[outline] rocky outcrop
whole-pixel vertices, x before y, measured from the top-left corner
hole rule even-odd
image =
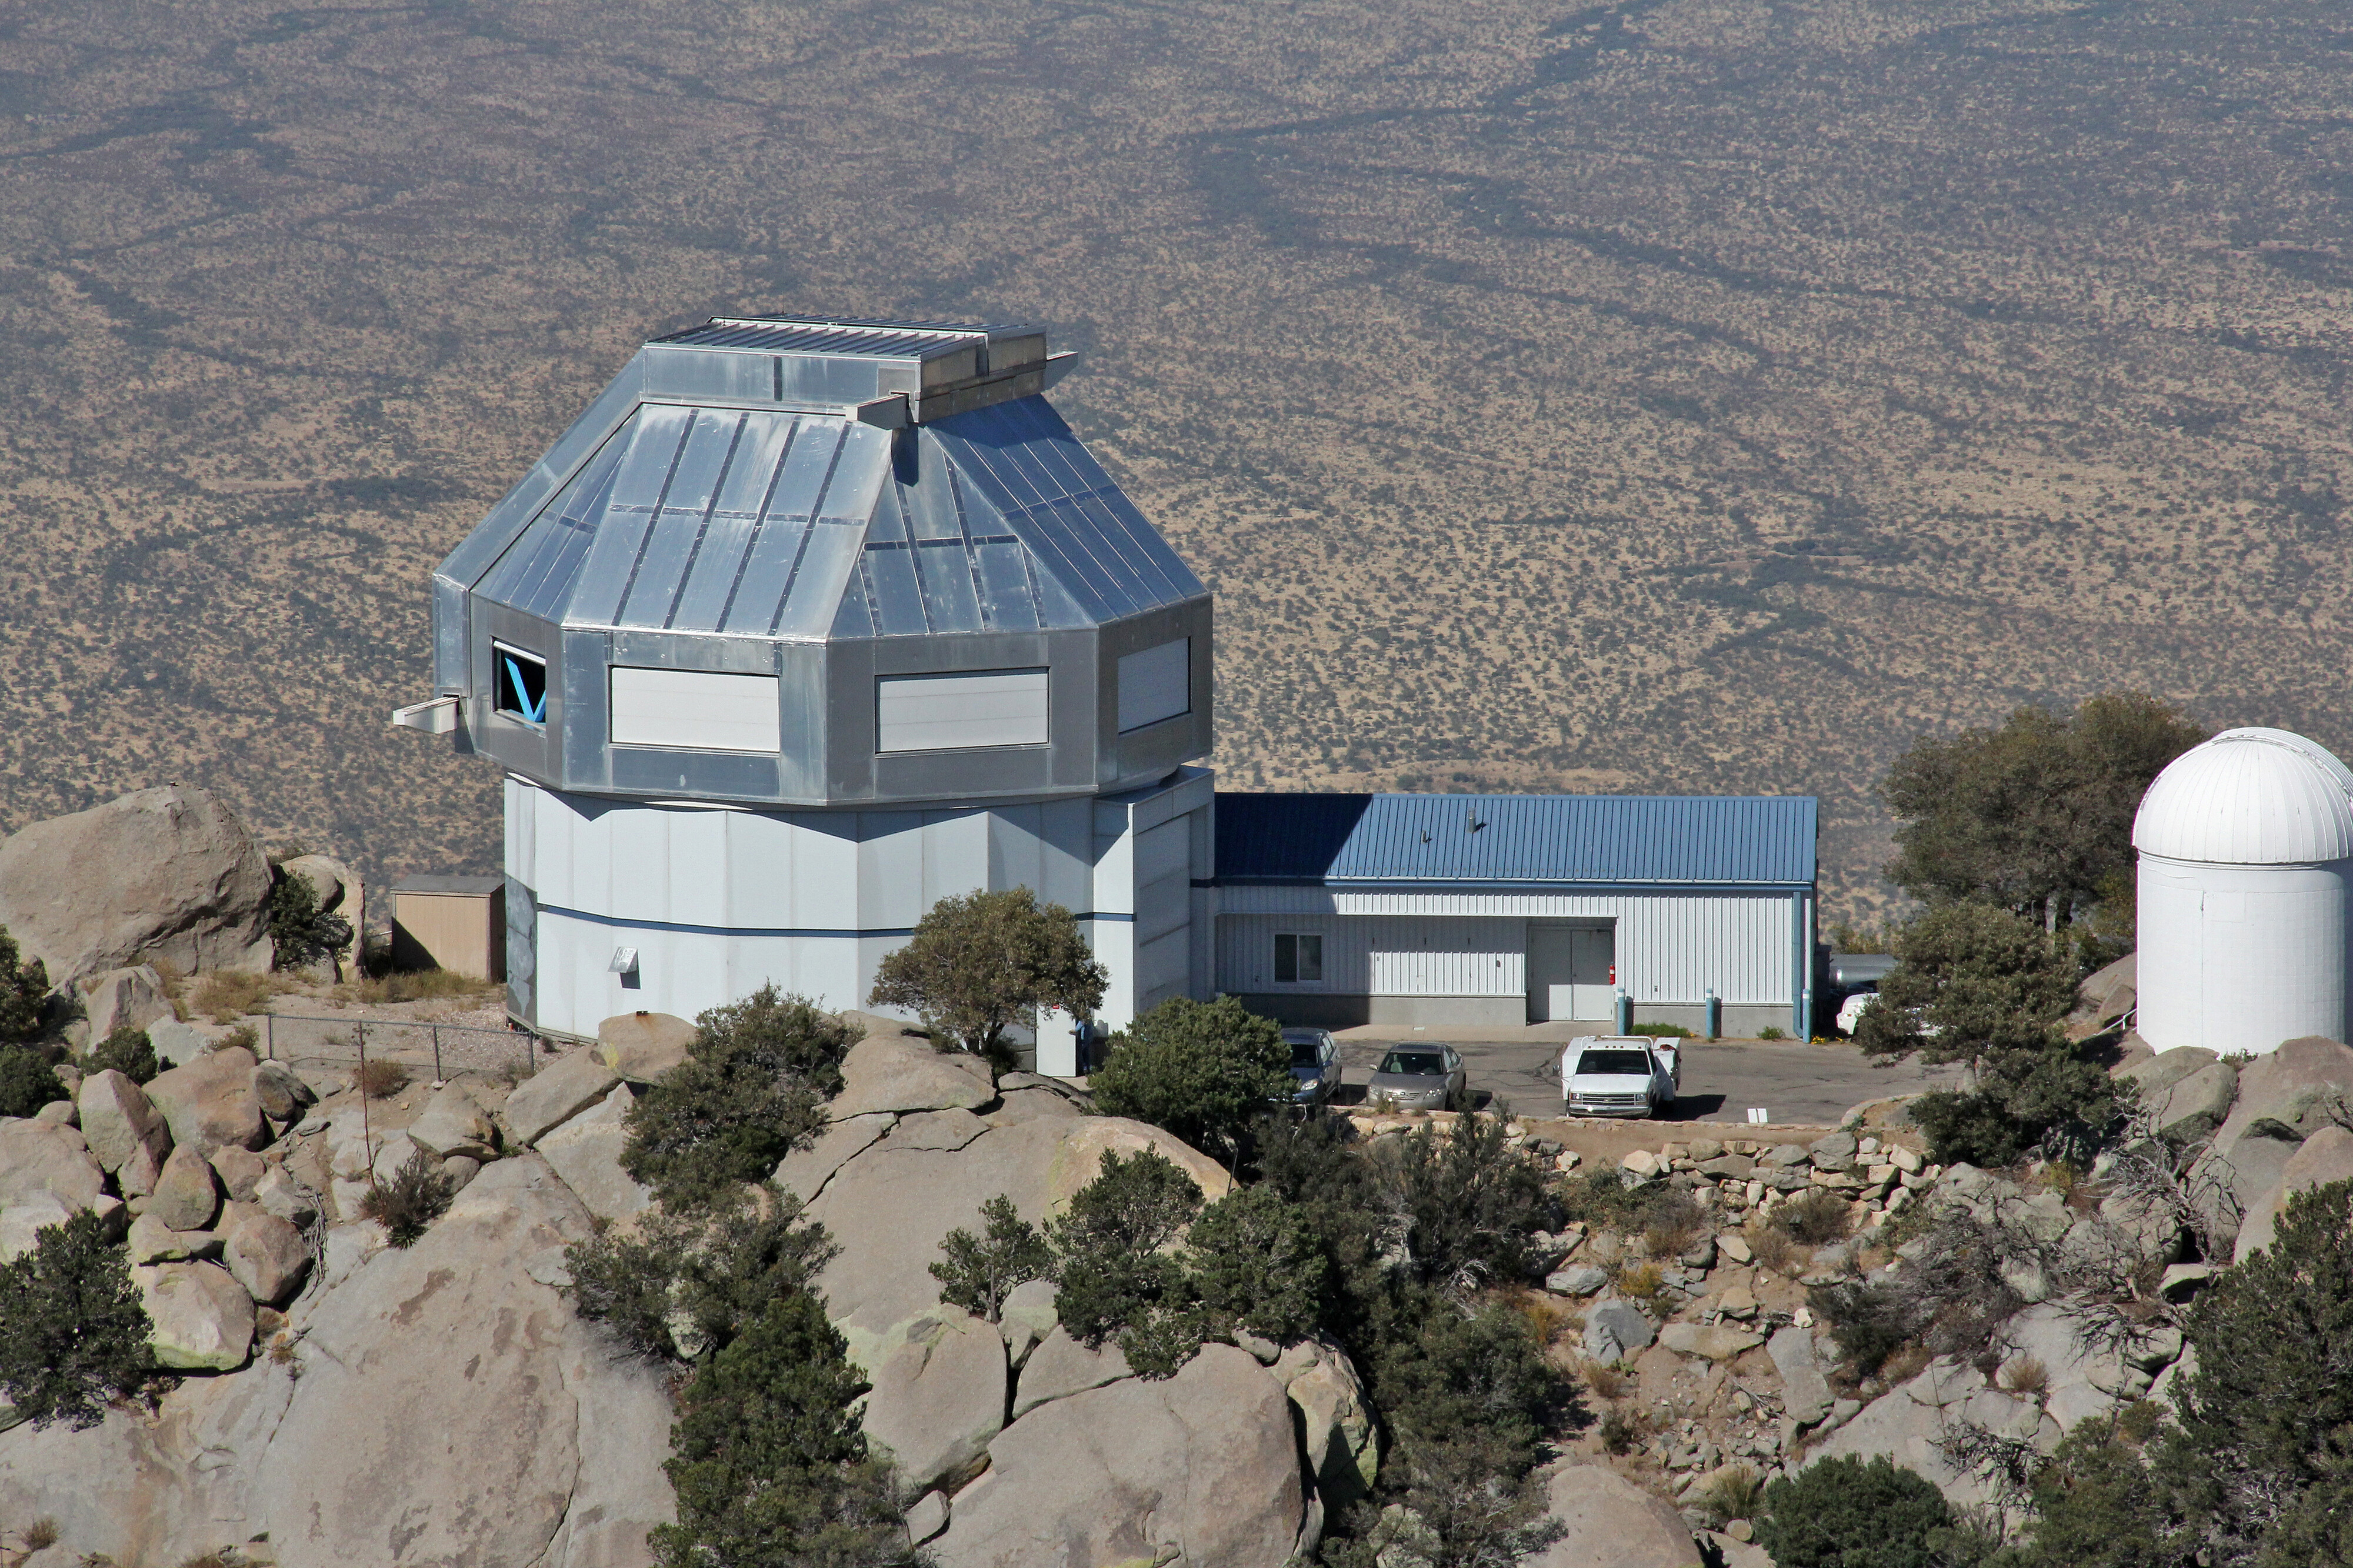
[[[159,1168],[171,1148],[170,1133],[161,1112],[157,1110],[142,1089],[119,1070],[108,1069],[90,1074],[83,1082],[77,1098],[79,1125],[90,1152],[104,1173],[117,1173],[138,1152],[144,1151]]]
[[[0,1260],[7,1260],[33,1248],[38,1231],[93,1208],[121,1206],[103,1192],[103,1174],[77,1129],[35,1119],[0,1121]]]
[[[1007,1347],[997,1328],[944,1303],[914,1326],[875,1368],[861,1423],[868,1436],[888,1456],[907,1495],[919,1495],[937,1485],[965,1480],[1006,1421],[1008,1378]]]
[[[910,1112],[983,1106],[994,1100],[997,1094],[987,1062],[964,1051],[940,1052],[928,1039],[906,1031],[904,1025],[872,1015],[849,1014],[868,1031],[849,1052],[842,1068],[845,1089],[830,1102],[829,1114],[837,1121],[876,1112]]]
[[[1303,1458],[1327,1519],[1370,1492],[1377,1475],[1379,1457],[1377,1419],[1356,1368],[1337,1348],[1310,1341],[1286,1349],[1271,1369],[1296,1411],[1303,1436]]]
[[[266,971],[272,958],[265,910],[273,881],[266,858],[227,805],[207,791],[175,784],[127,795],[90,810],[35,823],[0,842],[0,919],[27,956],[43,960],[55,984],[160,959],[189,973],[204,970]]]
[[[699,1034],[695,1026],[685,1019],[664,1014],[636,1012],[606,1019],[600,1024],[594,1055],[628,1082],[650,1085],[658,1082],[686,1059]]]
[[[588,1107],[604,1100],[619,1080],[619,1075],[586,1049],[565,1054],[515,1089],[501,1106],[498,1116],[509,1142],[527,1148],[550,1131]]]
[[[1166,1382],[1126,1379],[1049,1403],[1006,1427],[988,1447],[989,1469],[951,1499],[949,1526],[931,1545],[943,1568],[1032,1568],[1039,1563],[1187,1563],[1230,1568],[1280,1568],[1293,1554],[1308,1517],[1289,1404],[1277,1379],[1245,1352],[1213,1343]]]
[[[2283,1165],[2280,1181],[2250,1208],[2238,1232],[2232,1261],[2242,1261],[2273,1243],[2288,1195],[2334,1182],[2353,1179],[2353,1131],[2332,1125],[2321,1128],[2301,1144]]]
[[[1639,1488],[1615,1471],[1597,1464],[1567,1463],[1555,1469],[1547,1480],[1548,1516],[1565,1527],[1562,1538],[1526,1561],[1530,1568],[1590,1568],[1606,1563],[1611,1568],[1697,1568],[1703,1558],[1690,1529],[1669,1503]]]
[[[136,967],[110,970],[80,979],[74,987],[81,1002],[91,1042],[100,1042],[121,1028],[143,1029],[153,1022],[174,1016],[159,973],[150,965],[142,964]]]
[[[227,1272],[214,1263],[191,1261],[132,1268],[132,1275],[153,1327],[150,1342],[157,1363],[171,1370],[228,1371],[242,1366],[250,1352],[256,1322],[254,1301]]]
[[[164,1116],[175,1145],[205,1157],[224,1147],[259,1148],[269,1134],[255,1083],[258,1064],[254,1052],[242,1047],[226,1047],[157,1075],[144,1089],[148,1099]]]
[[[623,1220],[644,1211],[654,1201],[652,1192],[631,1178],[618,1163],[627,1142],[626,1115],[635,1098],[627,1084],[617,1086],[601,1102],[541,1138],[536,1149],[586,1207],[601,1221]]]

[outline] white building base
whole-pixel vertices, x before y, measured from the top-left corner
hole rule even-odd
[[[555,1037],[593,1038],[603,1019],[638,1009],[691,1018],[772,983],[832,1011],[864,1006],[878,966],[941,897],[1025,886],[1072,911],[1112,980],[1100,1019],[1114,1029],[1170,994],[1207,995],[1208,942],[1193,939],[1194,879],[1208,875],[1212,777],[1206,770],[1184,768],[1158,786],[1110,797],[922,812],[782,812],[628,803],[554,791],[510,775],[505,787],[509,1011],[531,1027]],[[1040,1070],[1075,1070],[1075,1049],[1049,1026],[1040,1044]]]

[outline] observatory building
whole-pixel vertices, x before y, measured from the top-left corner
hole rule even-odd
[[[1113,1026],[1173,994],[1208,994],[1208,956],[1190,937],[1209,874],[1211,776],[1188,764],[1211,750],[1212,608],[1209,594],[1073,436],[1043,395],[1071,362],[1033,328],[725,318],[647,344],[536,466],[438,568],[431,585],[436,697],[396,715],[504,767],[506,970],[511,1014],[543,1034],[592,1037],[604,1018],[638,1008],[690,1016],[772,982],[837,1008],[862,1005],[878,963],[940,896],[1026,886],[1074,911],[1113,981],[1102,1016]]]
[[[2288,1039],[2316,1035],[2343,1041],[2348,1021],[2348,879],[2353,879],[2353,773],[2324,747],[2288,731],[2248,727],[2221,733],[2175,759],[2148,788],[2137,816],[2138,1032],[2158,1051],[2191,1045],[2223,1053],[2270,1053]]]

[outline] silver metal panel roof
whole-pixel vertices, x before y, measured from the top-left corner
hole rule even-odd
[[[824,321],[801,318],[717,318],[702,325],[653,340],[667,344],[744,349],[769,353],[816,353],[897,358],[921,358],[961,349],[997,332],[1020,330],[984,325],[944,322],[892,322],[853,321]]]
[[[557,624],[808,639],[1080,627],[1199,597],[1207,591],[1040,397],[976,410],[897,435],[910,459],[894,462],[892,434],[843,416],[649,403],[638,406],[528,522],[474,584],[480,595]]]

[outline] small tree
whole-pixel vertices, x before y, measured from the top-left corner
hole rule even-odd
[[[663,1568],[802,1568],[810,1563],[833,1568],[912,1568],[925,1559],[911,1547],[883,1467],[872,1462],[853,1405],[868,1390],[816,1297],[799,1290],[771,1301],[738,1338],[710,1358],[681,1393],[670,1458],[664,1467],[676,1492],[677,1522],[658,1527],[648,1536]]]
[[[1894,1058],[1915,1052],[1927,1064],[1968,1062],[1977,1077],[1970,1092],[1937,1091],[1923,1098],[1913,1110],[1914,1120],[1928,1133],[1936,1159],[2000,1165],[2015,1159],[2052,1131],[2071,1125],[2103,1128],[2118,1113],[2116,1089],[2106,1072],[2069,1041],[2060,1025],[2077,996],[2073,957],[2030,921],[1986,904],[1957,903],[1931,908],[1905,927],[1895,941],[1897,965],[1882,984],[1879,1001],[1860,1015],[1855,1039],[1868,1055]]]
[[[962,1227],[951,1231],[942,1243],[944,1258],[929,1265],[930,1272],[942,1282],[941,1300],[963,1307],[989,1322],[998,1322],[1006,1296],[1021,1284],[1051,1277],[1054,1253],[1036,1228],[1019,1217],[1008,1195],[999,1194],[981,1205],[986,1235],[979,1237]]]
[[[1239,1189],[1205,1207],[1188,1232],[1186,1258],[1189,1292],[1200,1308],[1206,1331],[1215,1335],[1246,1331],[1284,1345],[1297,1342],[1315,1327],[1326,1283],[1327,1263],[1303,1215],[1271,1187],[1263,1184]]]
[[[689,1058],[641,1097],[628,1111],[622,1166],[674,1209],[706,1203],[741,1185],[766,1180],[785,1155],[825,1126],[823,1101],[841,1089],[839,1065],[854,1040],[850,1030],[805,998],[783,994],[771,983],[741,1002],[703,1012]]]
[[[67,1091],[47,1060],[35,1048],[20,1045],[0,1046],[0,1117],[19,1118],[31,1116],[46,1104],[67,1098]]]
[[[1238,1134],[1271,1105],[1286,1102],[1294,1085],[1289,1072],[1289,1050],[1275,1022],[1249,1012],[1238,1000],[1228,995],[1208,1004],[1183,997],[1170,998],[1137,1017],[1128,1030],[1113,1037],[1103,1064],[1089,1079],[1099,1110],[1108,1114],[1128,1116],[1166,1129],[1196,1148],[1229,1155],[1238,1148]]]
[[[923,916],[908,942],[881,960],[869,1005],[914,1010],[936,1038],[1004,1064],[1007,1027],[1033,1017],[1039,1007],[1058,1008],[1082,1018],[1100,1008],[1108,983],[1108,972],[1092,956],[1071,912],[1059,904],[1040,904],[1029,888],[943,898]]]
[[[1530,1236],[1543,1227],[1556,1207],[1544,1173],[1525,1152],[1510,1145],[1505,1127],[1508,1108],[1493,1117],[1460,1116],[1442,1135],[1429,1125],[1380,1151],[1377,1167],[1384,1179],[1387,1217],[1417,1278],[1459,1293],[1493,1280],[1514,1279],[1521,1273]]]
[[[0,1043],[28,1040],[40,1033],[49,984],[44,964],[37,959],[20,961],[19,948],[4,925],[0,927]]]
[[[1926,901],[1973,900],[1991,903],[2034,919],[2053,933],[2096,905],[2115,872],[2131,869],[2130,827],[2140,799],[2158,773],[2207,733],[2178,710],[2142,693],[2114,693],[2092,698],[2066,720],[2038,707],[2021,708],[1996,729],[1969,731],[1945,742],[1923,741],[1896,761],[1881,790],[1895,815],[1911,819],[1894,835],[1900,852],[1885,869],[1891,880]]]
[[[301,969],[332,957],[351,944],[353,929],[344,916],[320,910],[316,889],[305,876],[281,871],[269,895],[267,910],[273,948],[273,967],[282,970]]]
[[[153,1326],[130,1276],[126,1248],[107,1239],[105,1221],[88,1211],[37,1233],[34,1249],[0,1267],[0,1387],[19,1415],[39,1427],[59,1419],[79,1429],[98,1424],[109,1401],[136,1393],[155,1372],[148,1343]]]
[[[1881,1455],[1866,1462],[1853,1456],[1841,1456],[1817,1461],[1792,1477],[1777,1478],[1765,1488],[1766,1516],[1756,1521],[1757,1542],[1780,1568],[1946,1568],[1943,1550],[1954,1524],[1951,1508],[1932,1482]]]
[[[1114,1337],[1134,1370],[1150,1378],[1169,1376],[1197,1350],[1203,1335],[1180,1261],[1166,1249],[1200,1211],[1201,1193],[1190,1177],[1165,1157],[1148,1149],[1128,1157],[1106,1152],[1097,1178],[1073,1195],[1068,1213],[1048,1225],[1057,1260],[1058,1320],[1072,1337],[1094,1349]]]
[[[85,1053],[81,1065],[90,1074],[111,1069],[119,1071],[134,1083],[144,1086],[164,1068],[145,1030],[126,1025],[111,1031],[106,1038]]]
[[[803,1222],[797,1199],[770,1189],[754,1201],[739,1191],[682,1215],[652,1210],[628,1238],[602,1234],[566,1247],[567,1289],[582,1317],[604,1323],[624,1345],[638,1354],[679,1363],[702,1361],[729,1344],[776,1300],[807,1288],[837,1250],[822,1226]]]

